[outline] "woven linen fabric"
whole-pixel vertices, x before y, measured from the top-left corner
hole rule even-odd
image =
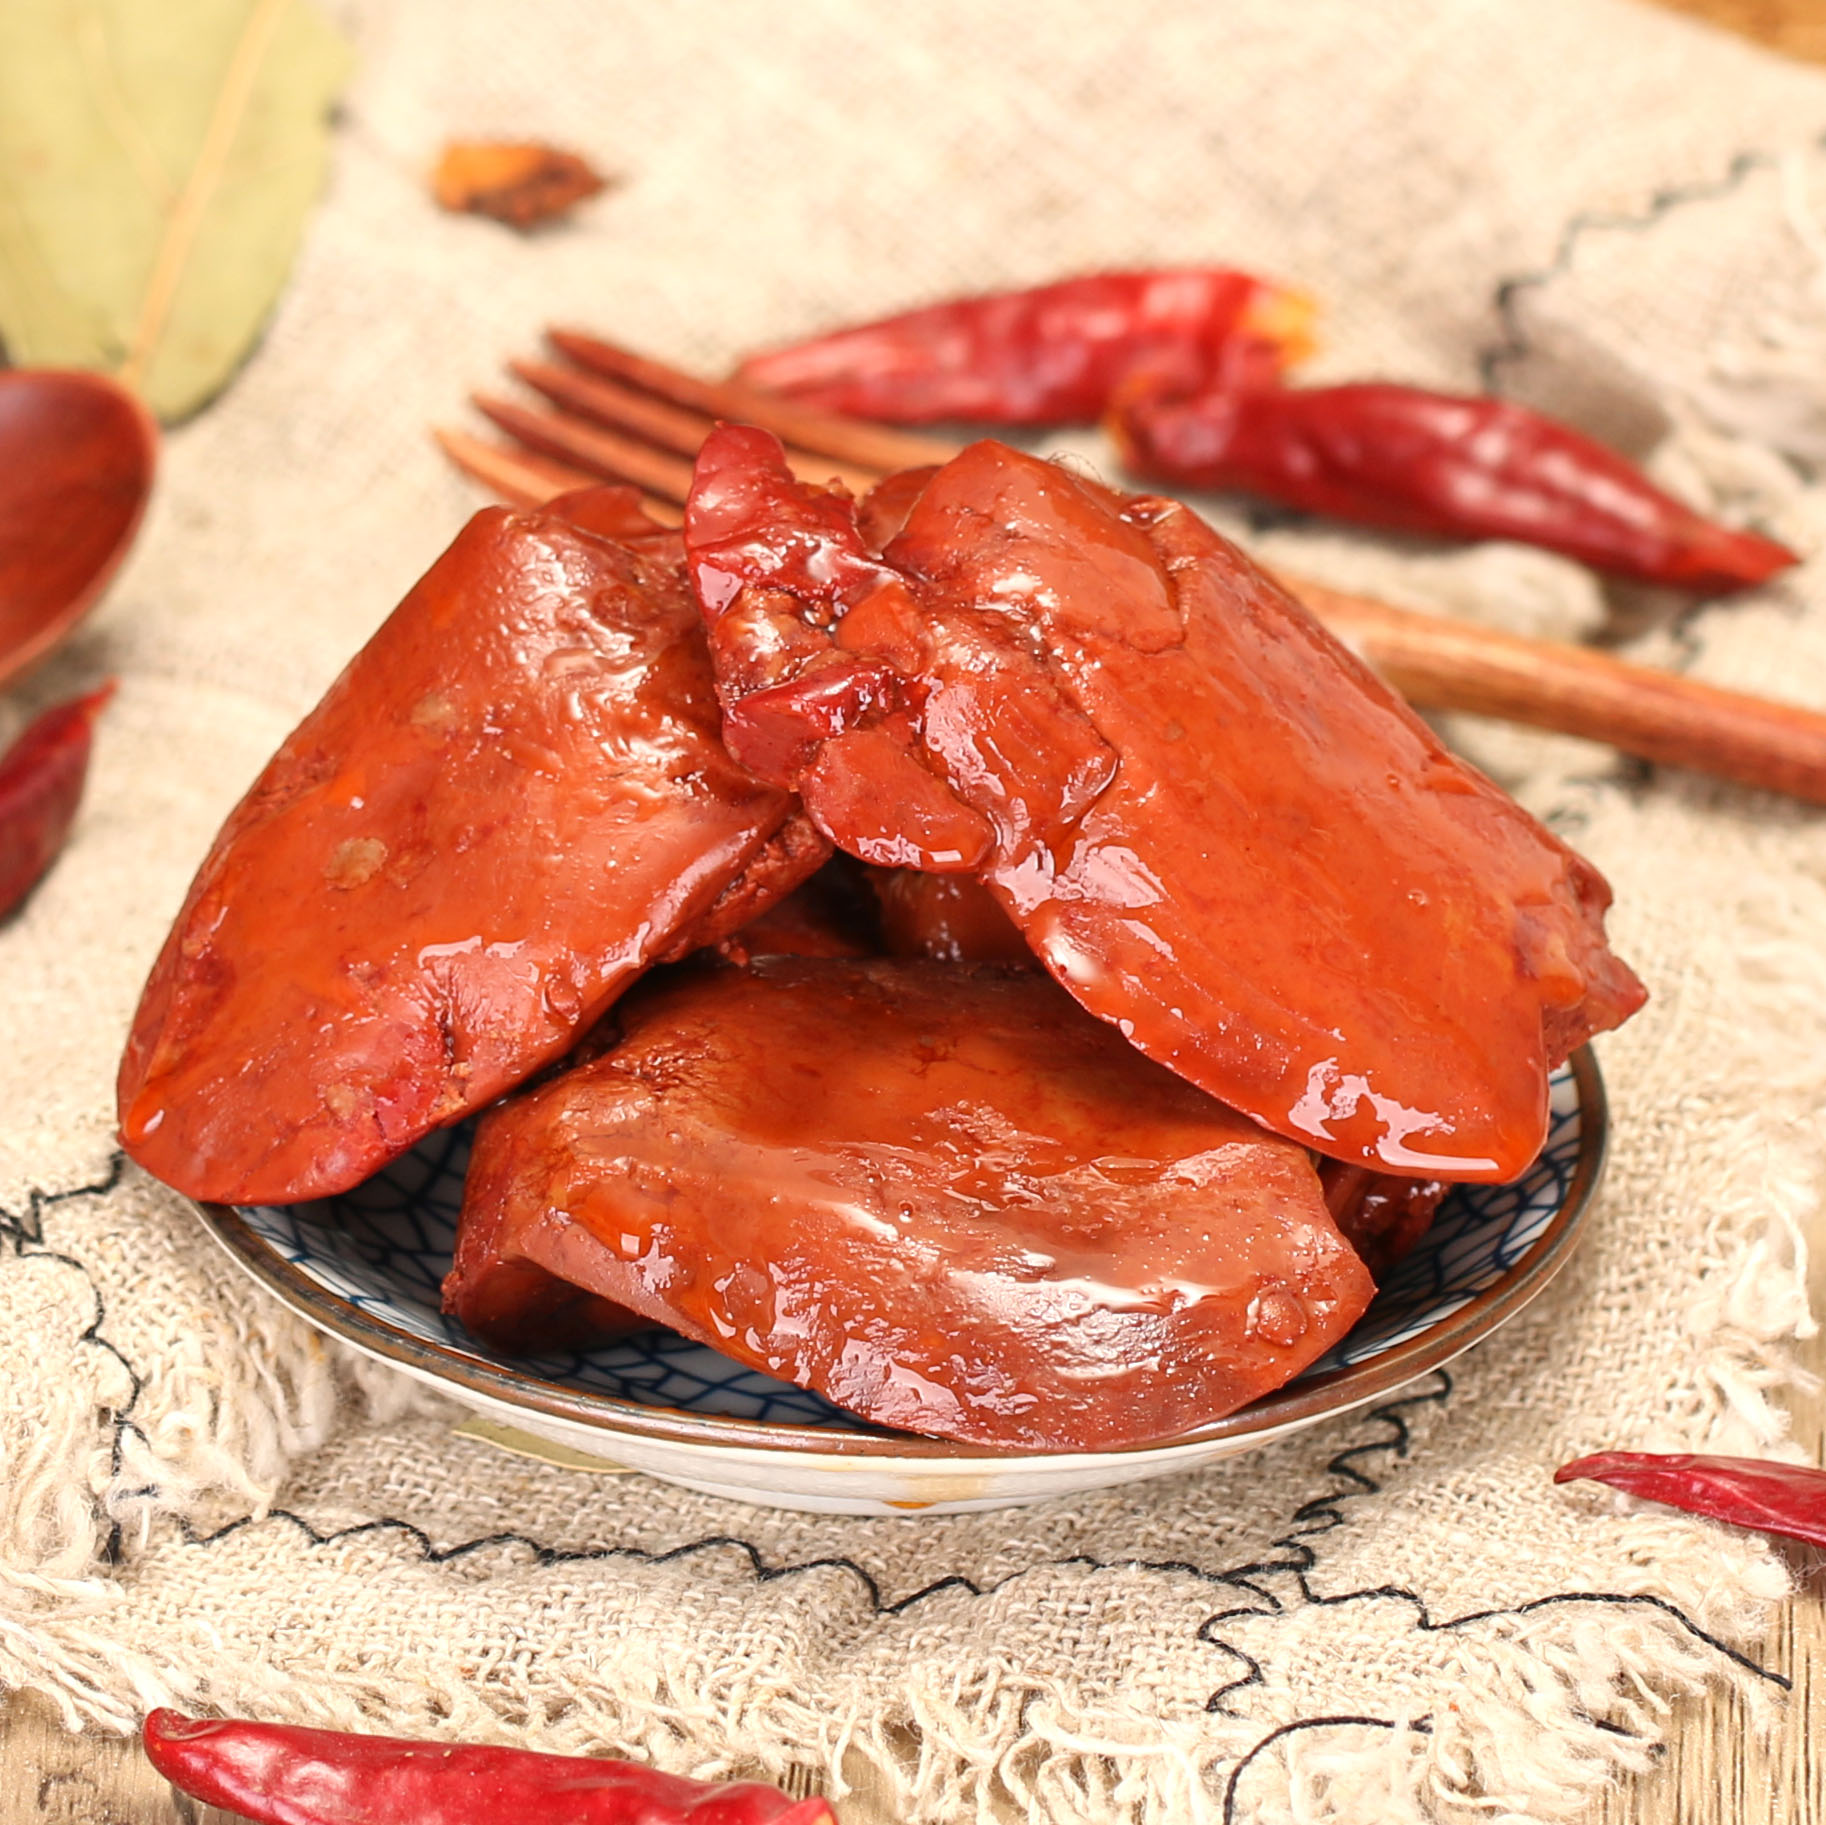
[[[329,190],[265,342],[222,400],[172,437],[144,541],[102,612],[9,706],[17,716],[107,672],[119,677],[72,846],[0,940],[0,1685],[50,1692],[71,1724],[124,1730],[157,1701],[343,1726],[633,1754],[678,1771],[877,1778],[907,1820],[1527,1821],[1569,1817],[1617,1770],[1650,1765],[1673,1694],[1721,1681],[1782,1703],[1756,1645],[1785,1573],[1758,1538],[1548,1480],[1555,1463],[1602,1445],[1784,1453],[1785,1343],[1807,1328],[1804,1233],[1818,1206],[1826,1064],[1826,829],[1800,806],[1622,762],[1607,749],[1465,721],[1452,736],[1595,859],[1616,886],[1615,942],[1652,988],[1650,1008],[1600,1047],[1615,1122],[1610,1178],[1576,1259],[1541,1301],[1470,1355],[1381,1405],[1200,1473],[1000,1514],[880,1521],[783,1513],[522,1461],[451,1432],[457,1410],[324,1342],[238,1276],[183,1205],[115,1154],[112,1070],[144,974],[216,825],[277,743],[478,502],[425,437],[551,319],[581,322],[699,368],[824,325],[950,294],[1124,264],[1230,261],[1288,279],[1324,299],[1326,347],[1313,372],[1502,388],[1621,441],[1682,495],[1814,553],[1826,546],[1826,80],[1622,0],[1199,0],[610,5],[593,0],[366,0],[337,9],[360,53]],[[1509,545],[1459,550],[1236,516],[1212,507],[1271,559],[1402,602],[1571,638],[1606,625],[1644,659],[1826,709],[1826,559],[1743,602],[1677,605]],[[581,149],[622,181],[568,225],[527,239],[431,207],[425,173],[444,137],[539,136]]]

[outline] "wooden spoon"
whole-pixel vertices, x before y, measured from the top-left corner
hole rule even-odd
[[[65,637],[99,597],[131,545],[150,491],[157,448],[157,427],[137,399],[104,375],[76,371],[24,369],[0,371],[0,684],[35,664]]]

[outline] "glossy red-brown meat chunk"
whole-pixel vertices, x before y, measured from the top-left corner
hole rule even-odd
[[[927,874],[915,870],[870,868],[867,877],[879,905],[882,948],[890,957],[923,957],[950,962],[996,962],[1034,965],[1035,959],[1020,932],[987,887],[973,876]]]
[[[608,489],[573,498],[563,516],[489,509],[476,516],[285,743],[230,818],[204,863],[150,977],[120,1070],[120,1119],[126,1149],[154,1174],[194,1196],[234,1202],[289,1201],[351,1187],[427,1132],[487,1103],[557,1056],[654,959],[715,940],[793,886],[829,852],[786,793],[757,781],[724,752],[703,637],[672,538],[643,536],[628,503]],[[584,528],[590,523],[630,535],[624,544]]]
[[[1089,488],[1058,467],[990,442],[974,445],[931,477],[879,558],[862,544],[848,499],[794,482],[766,433],[724,427],[702,450],[685,530],[694,583],[707,618],[730,750],[764,777],[798,788],[817,825],[850,852],[880,864],[981,875],[1059,982],[1150,1056],[1268,1126],[1340,1158],[1424,1176],[1505,1180],[1524,1169],[1546,1136],[1548,1068],[1585,1038],[1628,1017],[1644,992],[1602,939],[1608,889],[1597,872],[1460,760],[1283,590],[1181,504]]]
[[[1320,1177],[1329,1211],[1342,1234],[1380,1286],[1396,1264],[1415,1246],[1431,1224],[1452,1185],[1437,1179],[1424,1180],[1380,1173],[1327,1158],[1320,1163]]]
[[[850,858],[837,853],[794,891],[721,940],[714,949],[726,960],[740,965],[765,956],[860,958],[882,955],[879,915],[861,868]]]
[[[1110,1449],[1170,1437],[1283,1384],[1345,1332],[1371,1297],[1370,1277],[1331,1224],[1310,1158],[1144,1059],[1036,971],[776,957],[743,969],[690,970],[645,985],[616,1012],[624,1036],[608,1054],[491,1110],[478,1129],[446,1307],[498,1340],[535,1346],[625,1308],[886,1425],[982,1443],[1044,1449]],[[520,1322],[511,1307],[529,1263],[609,1306],[564,1308],[558,1293]]]

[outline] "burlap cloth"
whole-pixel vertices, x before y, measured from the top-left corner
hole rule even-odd
[[[72,848],[0,942],[0,1683],[52,1692],[71,1721],[125,1729],[153,1701],[635,1755],[693,1772],[889,1767],[906,1817],[1314,1821],[1563,1818],[1615,1770],[1647,1765],[1675,1691],[1724,1680],[1780,1701],[1755,1644],[1784,1572],[1759,1540],[1547,1481],[1559,1460],[1604,1444],[1783,1451],[1784,1343],[1806,1325],[1803,1230],[1816,1208],[1826,1056],[1826,848],[1817,816],[1789,804],[1620,764],[1610,751],[1466,724],[1457,736],[1596,858],[1618,889],[1613,930],[1655,1001],[1602,1051],[1616,1118],[1609,1186],[1577,1260],[1545,1299],[1458,1365],[1384,1406],[1207,1472],[1018,1512],[885,1522],[789,1515],[522,1462],[450,1433],[454,1412],[327,1346],[239,1277],[181,1206],[114,1153],[111,1073],[153,950],[215,826],[269,751],[476,504],[423,435],[549,318],[577,320],[710,368],[753,344],[928,297],[1118,263],[1230,259],[1307,285],[1329,304],[1324,372],[1502,385],[1623,439],[1681,492],[1814,551],[1826,546],[1826,497],[1807,465],[1826,456],[1826,80],[1620,0],[1197,0],[604,6],[583,0],[376,0],[342,12],[361,52],[329,194],[267,341],[225,398],[173,438],[144,543],[102,614],[11,706],[19,713],[107,670],[121,678]],[[1610,616],[1656,661],[1826,708],[1826,564],[1750,600],[1682,614],[1512,547],[1455,552],[1266,524],[1261,548],[1400,600],[1568,635]],[[424,168],[442,137],[536,133],[582,148],[626,180],[567,229],[529,241],[429,206]]]

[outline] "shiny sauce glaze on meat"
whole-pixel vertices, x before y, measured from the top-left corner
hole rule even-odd
[[[799,791],[814,822],[839,845],[871,863],[980,877],[1060,984],[1148,1055],[1266,1126],[1340,1160],[1421,1177],[1503,1180],[1522,1172],[1546,1136],[1548,1070],[1587,1037],[1629,1016],[1644,991],[1603,942],[1603,878],[1439,740],[1289,595],[1180,503],[1112,494],[1038,459],[986,441],[924,477],[900,478],[864,518],[885,549],[870,550],[848,498],[795,481],[767,433],[724,426],[704,445],[686,523],[687,556],[707,622],[729,750],[762,777]]]
[[[886,1426],[1020,1449],[1108,1449],[1172,1438],[1287,1382],[1342,1337],[1452,1180],[1514,1177],[1544,1138],[1548,1068],[1641,1002],[1641,986],[1603,945],[1603,879],[1467,766],[1238,551],[1174,502],[1120,496],[994,443],[887,482],[864,504],[795,482],[766,434],[730,428],[708,442],[682,540],[647,521],[627,490],[589,490],[534,513],[480,513],[284,745],[217,838],[149,980],[120,1071],[122,1138],[133,1157],[184,1192],[231,1202],[300,1201],[350,1188],[435,1128],[482,1109],[447,1306],[500,1347],[535,1350],[663,1323]]]
[[[1309,1153],[1228,1110],[1139,1054],[1034,969],[787,957],[657,976],[616,1009],[621,1040],[603,1055],[491,1110],[479,1125],[446,1306],[484,1336],[511,1347],[576,1342],[642,1319],[671,1327],[883,1425],[986,1444],[1039,1449],[1112,1449],[1172,1437],[1285,1383],[1345,1333],[1372,1296],[1370,1276],[1333,1225]]]
[[[1428,1229],[1452,1186],[1448,1181],[1383,1174],[1335,1160],[1321,1158],[1318,1169],[1328,1208],[1347,1241],[1380,1286],[1400,1260],[1416,1245]]]
[[[559,1056],[652,961],[717,939],[787,891],[829,852],[787,792],[760,782],[725,753],[697,609],[685,584],[677,541],[637,514],[627,490],[592,490],[542,513],[479,512],[291,736],[231,816],[203,865],[145,989],[119,1075],[121,1130],[128,1153],[160,1178],[194,1196],[242,1203],[325,1196],[358,1183],[429,1131],[487,1104]]]
[[[926,874],[915,870],[870,868],[867,881],[878,902],[883,951],[894,957],[926,957],[941,961],[1022,963],[1037,968],[1037,962],[1021,933],[986,887],[972,876]]]

